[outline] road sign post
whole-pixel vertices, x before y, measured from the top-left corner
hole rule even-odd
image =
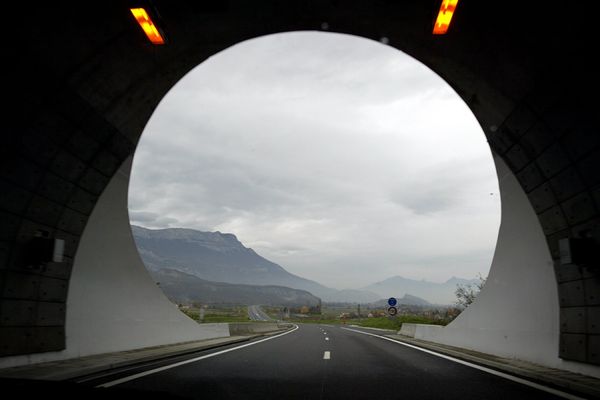
[[[395,307],[397,303],[397,299],[393,297],[390,297],[387,302],[389,306],[389,307],[387,310],[388,314],[390,317],[394,317],[397,313],[397,308]]]

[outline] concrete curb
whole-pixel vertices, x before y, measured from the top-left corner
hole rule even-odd
[[[508,359],[464,349],[439,344],[411,338],[396,334],[384,335],[389,338],[466,361],[529,380],[546,386],[584,396],[590,396],[593,398],[600,398],[600,380],[589,376],[561,370],[545,367],[524,361]]]
[[[229,331],[232,336],[244,336],[258,334],[265,334],[271,332],[276,332],[281,331],[286,329],[287,327],[275,321],[261,321],[259,322],[229,323]]]
[[[5,378],[33,379],[58,381],[63,380],[71,380],[109,370],[142,363],[174,357],[208,349],[230,345],[251,340],[253,336],[238,337],[240,336],[205,340],[145,348],[127,351],[95,355],[74,359],[54,361],[25,366],[13,367],[0,370],[0,377]]]
[[[158,361],[206,350],[249,341],[258,337],[277,335],[293,327],[281,327],[277,330],[252,334],[209,339],[204,340],[144,348],[126,351],[88,356],[80,358],[54,361],[32,365],[0,369],[0,378],[30,379],[56,381],[81,379],[102,372],[154,361]]]

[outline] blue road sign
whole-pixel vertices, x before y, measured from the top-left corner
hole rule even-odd
[[[396,305],[397,303],[397,302],[396,298],[392,297],[391,296],[388,300],[388,305],[392,306],[392,307]]]

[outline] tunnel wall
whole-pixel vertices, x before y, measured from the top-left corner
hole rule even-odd
[[[526,7],[523,2],[512,1],[489,12],[490,3],[473,1],[461,2],[450,32],[442,37],[430,35],[437,4],[422,1],[390,2],[288,0],[284,3],[231,0],[215,6],[205,2],[153,1],[168,39],[167,46],[151,47],[123,2],[105,2],[81,19],[80,10],[67,4],[45,3],[33,8],[23,1],[8,20],[11,39],[5,45],[5,103],[0,163],[0,357],[62,351],[66,345],[67,294],[71,289],[71,271],[84,229],[89,230],[89,217],[105,187],[125,159],[131,156],[145,125],[159,101],[184,74],[210,56],[244,40],[278,32],[326,29],[383,41],[423,62],[449,83],[470,108],[482,126],[492,149],[505,161],[523,189],[537,216],[553,261],[560,312],[556,328],[561,338],[553,352],[562,358],[600,366],[600,136],[596,97],[600,83],[594,58],[595,17],[584,4],[574,3],[560,7]],[[591,239],[596,245],[591,261],[575,264],[561,264],[560,239]],[[65,242],[64,261],[31,260],[30,244],[42,233]],[[560,21],[561,30],[549,34],[546,21]],[[522,265],[527,253],[512,255],[515,264]]]
[[[218,337],[230,336],[227,324],[198,324],[179,311],[176,306],[167,299],[151,278],[141,260],[131,232],[128,213],[127,198],[131,161],[130,157],[120,168],[101,195],[82,235],[74,263],[67,300],[66,331],[66,347],[64,351],[0,358],[0,367],[6,367],[104,353]]]
[[[557,285],[554,275],[554,264],[536,214],[517,179],[500,157],[494,156],[502,202],[502,215],[496,248],[487,281],[475,301],[450,324],[442,329],[426,330],[422,339],[510,358],[516,358],[552,367],[600,377],[600,367],[562,360],[556,352],[559,342],[560,332],[556,328],[559,324],[560,309]]]

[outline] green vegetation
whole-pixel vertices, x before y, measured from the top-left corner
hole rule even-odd
[[[457,284],[456,286],[455,294],[457,298],[456,305],[460,307],[465,308],[472,304],[479,293],[483,287],[485,283],[487,278],[483,278],[480,273],[478,277],[479,281],[478,282],[470,285],[466,284]]]
[[[185,314],[199,323],[211,323],[234,322],[246,322],[251,320],[248,317],[248,311],[246,306],[235,306],[231,307],[223,306],[215,307],[217,306],[202,306],[204,309],[204,317],[200,318],[202,313],[200,307],[200,306],[195,305],[193,306],[180,306],[179,309]]]
[[[261,306],[261,308],[267,315],[273,319],[277,320],[281,319],[282,313],[282,307],[265,306]]]
[[[285,321],[297,323],[306,323],[348,325],[356,325],[383,329],[400,330],[402,323],[415,323],[445,325],[452,319],[438,314],[434,317],[432,312],[425,315],[420,314],[416,311],[406,315],[402,315],[392,318],[385,316],[385,310],[366,310],[367,315],[373,313],[377,315],[368,319],[364,313],[360,319],[356,313],[357,307],[353,305],[339,306],[322,307],[322,314],[306,314],[290,313],[290,318],[284,318]],[[280,319],[283,315],[280,308],[272,307],[262,307],[273,319]]]
[[[356,325],[381,329],[400,330],[402,323],[416,323],[427,324],[446,325],[447,321],[436,320],[427,317],[415,315],[406,315],[394,317],[353,318],[328,318],[322,315],[323,316],[311,316],[303,318],[296,318],[284,319],[287,321],[297,323],[337,324]]]
[[[217,315],[206,315],[203,322],[205,323],[209,323],[232,322],[246,322],[250,321],[250,320],[247,315],[245,317],[239,316]]]
[[[401,310],[402,314],[395,317],[388,317],[385,309],[380,309],[370,308],[359,310],[358,305],[342,304],[328,304],[323,306],[320,314],[310,313],[306,314],[294,313],[289,313],[289,318],[283,317],[285,321],[297,323],[307,323],[349,325],[359,325],[359,326],[393,330],[400,330],[402,323],[413,323],[443,325],[447,325],[457,314],[457,310],[452,308],[444,309],[417,307],[405,307]],[[281,308],[273,307],[262,307],[273,319],[281,319],[283,315]]]
[[[355,325],[399,331],[403,323],[414,323],[444,325],[450,322],[455,315],[448,310],[444,311],[434,310],[404,310],[405,314],[394,317],[386,316],[385,310],[364,310],[365,314],[373,315],[370,319],[363,314],[358,318],[356,305],[345,306],[323,307],[322,313],[289,313],[289,318],[284,315],[282,307],[271,307],[263,306],[262,309],[272,318],[276,320],[282,319],[287,322],[319,324]],[[202,306],[195,304],[191,306],[180,306],[180,310],[193,319],[201,323],[242,322],[249,322],[247,306],[230,306],[226,305],[216,306]],[[204,312],[204,319],[200,319],[201,311],[202,307]]]
[[[180,307],[179,310],[189,317],[198,322],[199,322],[199,311],[195,311],[191,309],[183,308]]]

